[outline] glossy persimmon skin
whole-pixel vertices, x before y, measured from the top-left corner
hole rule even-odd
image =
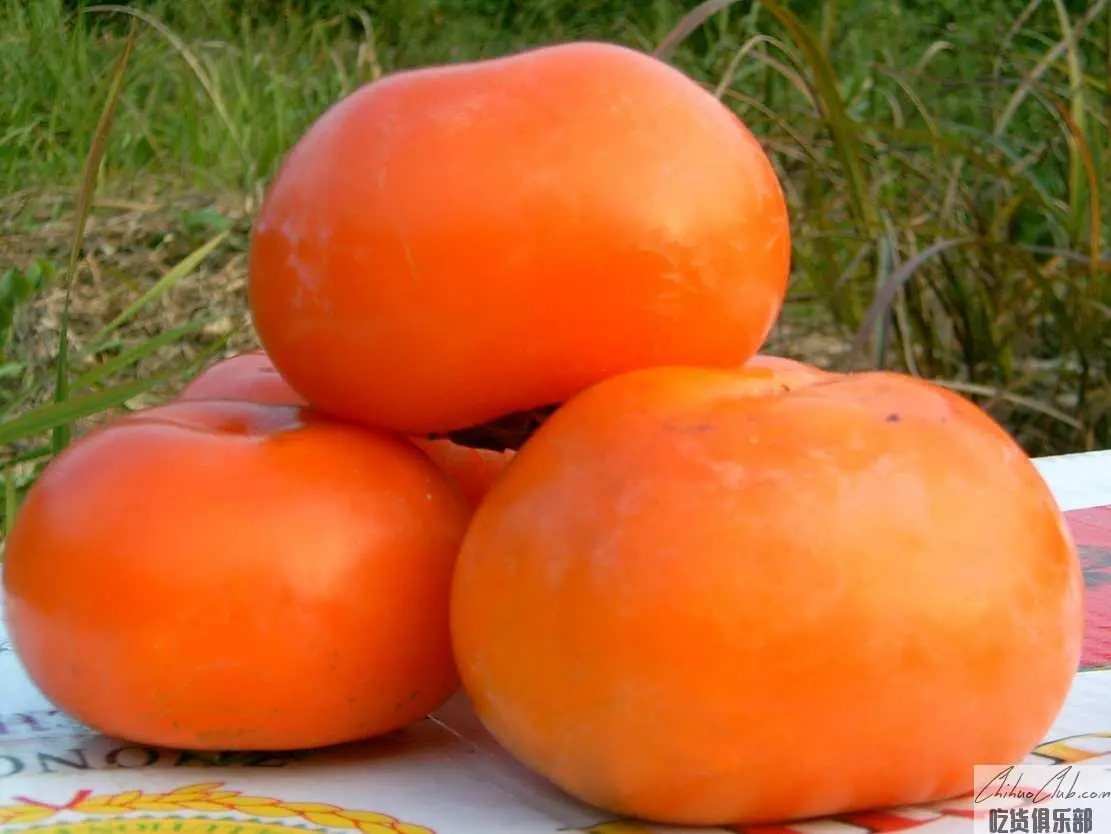
[[[264,351],[256,350],[238,354],[219,360],[203,370],[186,385],[177,396],[178,400],[236,399],[265,404],[288,405],[308,405],[307,401],[289,385],[274,367],[272,362]]]
[[[968,791],[973,765],[1021,759],[1052,725],[1078,667],[1082,627],[1082,578],[1073,543],[1050,491],[1020,447],[979,408],[936,385],[891,373],[828,375],[788,391],[765,373],[662,368],[616,376],[569,401],[527,442],[475,514],[459,557],[452,598],[453,637],[463,684],[486,728],[518,759],[576,797],[622,815],[685,825],[749,825],[941,799]]]
[[[514,457],[515,451],[511,449],[500,451],[468,447],[444,438],[410,438],[415,445],[426,453],[449,477],[460,491],[470,507],[477,508],[490,488],[503,473]]]
[[[105,734],[146,744],[197,749],[288,749],[314,747],[381,735],[422,717],[457,690],[447,619],[450,576],[470,511],[433,463],[403,438],[318,418],[301,409],[242,402],[190,401],[153,408],[109,424],[74,443],[50,465],[26,496],[7,544],[2,576],[7,623],[14,648],[31,679],[60,709]]]
[[[535,49],[502,58],[394,73],[357,90],[322,115],[286,157],[254,221],[249,258],[249,300],[256,331],[278,369],[313,405],[335,415],[412,434],[444,433],[483,423],[508,413],[553,404],[619,371],[678,362],[733,368],[748,359],[764,341],[783,303],[790,262],[790,229],[781,185],[763,147],[733,113],[692,79],[646,54],[608,43],[576,42]]]
[[[200,373],[178,395],[178,400],[211,399],[232,399],[271,404],[306,405],[306,401],[278,373],[264,351],[253,351],[233,356],[215,363]],[[512,450],[498,451],[466,447],[445,438],[410,437],[411,441],[429,456],[451,479],[471,507],[477,507],[491,484],[497,479],[515,454]]]

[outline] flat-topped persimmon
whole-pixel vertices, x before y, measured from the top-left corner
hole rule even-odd
[[[734,367],[746,361],[764,341],[783,303],[790,263],[790,232],[784,196],[772,164],[758,141],[735,114],[693,79],[645,53],[612,44],[573,41],[504,57],[396,72],[353,92],[318,118],[283,161],[254,221],[249,258],[249,300],[255,328],[277,368],[314,406],[341,417],[416,435],[452,432],[555,403],[617,372],[674,363]]]
[[[1064,701],[1078,665],[1082,632],[1082,578],[1075,550],[1053,495],[1022,449],[983,410],[938,385],[894,373],[820,374],[805,380],[777,380],[766,362],[756,370],[652,369],[616,376],[570,399],[529,439],[473,517],[458,560],[452,599],[453,638],[462,681],[485,727],[518,759],[576,797],[623,815],[686,825],[756,824],[942,799],[966,792],[974,764],[1018,761],[1047,732]]]
[[[193,400],[155,407],[109,423],[74,442],[48,466],[29,492],[15,520],[2,565],[5,612],[13,646],[32,681],[62,710],[102,733],[145,744],[194,749],[287,749],[314,747],[379,735],[418,720],[458,688],[448,629],[449,589],[454,560],[471,511],[432,460],[399,435],[334,422],[299,408],[246,402]]]

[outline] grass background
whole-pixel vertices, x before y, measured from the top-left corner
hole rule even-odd
[[[111,5],[55,0],[0,0],[0,462],[5,478],[0,514],[9,522],[28,483],[78,430],[116,409],[142,407],[168,395],[208,361],[257,344],[245,310],[244,261],[250,218],[277,163],[311,121],[339,97],[387,72],[428,63],[474,59],[571,38],[601,38],[661,52],[733,107],[766,145],[787,190],[796,245],[787,309],[765,349],[832,367],[889,367],[932,378],[974,398],[1007,427],[1032,455],[1111,446],[1110,259],[1107,252],[1111,35],[1110,0],[979,0],[978,4],[899,0],[817,0],[695,3],[676,0],[411,0],[322,1],[200,0]]]

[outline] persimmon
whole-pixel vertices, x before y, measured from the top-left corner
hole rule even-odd
[[[784,391],[827,379],[831,373],[807,362],[763,353],[758,353],[741,366],[747,378],[754,380],[761,378],[772,379]]]
[[[499,451],[482,448],[473,448],[456,443],[446,438],[431,438],[411,437],[411,441],[428,455],[452,480],[472,508],[477,508],[492,485],[502,474],[515,455],[515,450],[507,449]]]
[[[475,514],[458,558],[452,597],[452,634],[461,678],[482,722],[513,756],[572,795],[610,811],[662,823],[741,826],[943,799],[968,791],[973,765],[1019,760],[1047,731],[1062,705],[1078,664],[1082,632],[1082,579],[1075,549],[1051,491],[1016,442],[979,407],[939,386],[896,373],[828,374],[792,388],[761,372],[670,367],[620,374],[571,398],[528,440]]]
[[[281,377],[264,351],[250,351],[216,362],[196,376],[178,395],[178,400],[213,399],[240,399],[254,402],[293,405],[307,405],[307,401]],[[472,508],[477,506],[493,481],[499,476],[514,455],[513,449],[498,451],[464,446],[446,438],[410,437],[411,441],[428,455],[452,480]]]
[[[278,373],[269,357],[264,351],[253,350],[222,359],[207,367],[187,384],[178,395],[179,400],[239,399],[264,404],[293,405],[308,405],[307,401]]]
[[[81,438],[53,460],[27,494],[8,540],[2,575],[6,614],[13,647],[34,683],[62,710],[105,734],[147,744],[198,749],[303,749],[371,737],[405,726],[435,708],[458,688],[448,628],[449,578],[470,511],[444,474],[410,442],[391,433],[341,424],[296,407],[236,401],[184,401],[162,405],[113,421]]]
[[[624,370],[681,363],[733,368],[748,359],[763,342],[782,306],[788,279],[791,243],[787,209],[778,177],[762,145],[735,114],[693,79],[654,57],[613,43],[573,42],[533,49],[504,57],[395,72],[358,89],[325,112],[296,143],[281,165],[254,220],[249,255],[248,300],[259,339],[282,375],[316,407],[344,418],[416,435],[445,434],[558,403],[587,386]]]

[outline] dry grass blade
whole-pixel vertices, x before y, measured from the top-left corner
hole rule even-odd
[[[820,165],[823,158],[821,153],[812,141],[802,133],[798,126],[792,123],[791,119],[770,108],[760,98],[744,95],[733,90],[727,89],[722,92],[722,97],[755,110],[759,113],[792,141],[813,164]],[[791,183],[787,180],[784,184],[785,188],[789,188]]]
[[[738,0],[706,0],[684,16],[661,41],[653,53],[655,57],[663,59],[669,57],[676,47],[713,16],[734,4]]]
[[[1065,109],[1059,106],[1060,113],[1067,126],[1070,137],[1070,160],[1078,160],[1086,179],[1089,196],[1089,260],[1091,277],[1095,282],[1100,272],[1102,228],[1102,220],[1098,176],[1093,155],[1084,132]],[[1081,214],[1078,208],[1077,213]]]
[[[880,67],[879,72],[893,81],[899,88],[911,104],[931,135],[936,138],[942,135],[936,122],[919,93],[915,90],[907,80],[898,73],[886,68]]]
[[[1091,22],[1097,18],[1106,5],[1106,0],[1095,0],[1071,29],[1065,32],[1063,38],[1044,54],[1016,88],[997,120],[993,130],[996,136],[1000,136],[1005,132],[1018,109],[1024,101],[1033,91],[1038,82],[1047,71],[1075,41]]]
[[[89,370],[74,380],[73,387],[80,390],[95,386],[136,364],[165,346],[176,344],[183,339],[202,330],[207,325],[219,319],[216,317],[197,321],[192,321],[180,326],[169,329],[133,348],[129,349]]]
[[[788,51],[783,43],[777,39],[766,35],[756,35],[749,39],[737,50],[715,88],[714,93],[717,98],[721,98],[734,80],[741,62],[747,57],[765,64],[795,87],[807,102],[816,106],[811,91],[801,76],[789,67],[767,55],[755,51],[756,47],[763,44],[773,46],[788,55]]]
[[[954,45],[948,41],[938,40],[931,43],[929,47],[925,50],[920,58],[915,65],[915,72],[919,74],[923,73],[930,63],[939,55],[943,52],[954,50]]]
[[[1083,65],[1078,43],[1079,32],[1072,29],[1068,11],[1063,0],[1053,0],[1062,32],[1062,38],[1066,45],[1066,57],[1069,79],[1070,114],[1064,114],[1070,130],[1076,136],[1082,136],[1086,133],[1087,111]],[[1076,143],[1070,143],[1068,184],[1070,210],[1074,221],[1073,232],[1077,231],[1082,221],[1086,182],[1085,175],[1085,163]]]
[[[848,358],[859,356],[867,345],[876,326],[886,314],[901,288],[917,271],[923,264],[942,252],[958,247],[978,243],[979,239],[975,237],[962,237],[953,239],[946,239],[936,242],[905,262],[889,276],[886,282],[877,292],[849,349]]]
[[[55,379],[55,402],[61,404],[68,395],[68,328],[72,287],[88,218],[96,188],[97,173],[106,149],[109,134],[123,88],[123,80],[139,31],[138,23],[133,21],[113,74],[110,90],[85,161],[83,179],[77,202],[77,216],[65,279],[66,291],[62,311]],[[52,445],[56,453],[69,444],[71,429],[69,422],[61,422],[54,427]]]
[[[151,287],[99,331],[89,342],[94,346],[93,350],[118,327],[129,319],[146,304],[162,295],[183,278],[189,274],[228,238],[230,232],[225,231],[216,235],[188,255],[166,273]]]
[[[957,392],[979,396],[989,397],[993,399],[1007,402],[1033,412],[1047,416],[1081,432],[1085,431],[1083,423],[1059,410],[1040,401],[1018,395],[1000,388],[972,383],[951,380],[935,379],[931,381]]]
[[[133,20],[141,21],[158,33],[170,43],[192,71],[211,101],[240,155],[249,166],[252,162],[234,120],[219,90],[197,56],[180,37],[161,21],[148,13],[134,7],[115,5],[98,5],[86,7],[85,13],[121,14],[131,16]]]
[[[1037,204],[1050,217],[1063,223],[1069,220],[1067,208],[1033,173],[1018,166],[1009,167],[995,162],[970,141],[947,134],[935,134],[928,131],[897,127],[879,122],[860,122],[859,128],[884,137],[910,143],[920,143],[932,145],[936,153],[944,152],[974,166],[986,174],[1015,189],[1024,196]]]

